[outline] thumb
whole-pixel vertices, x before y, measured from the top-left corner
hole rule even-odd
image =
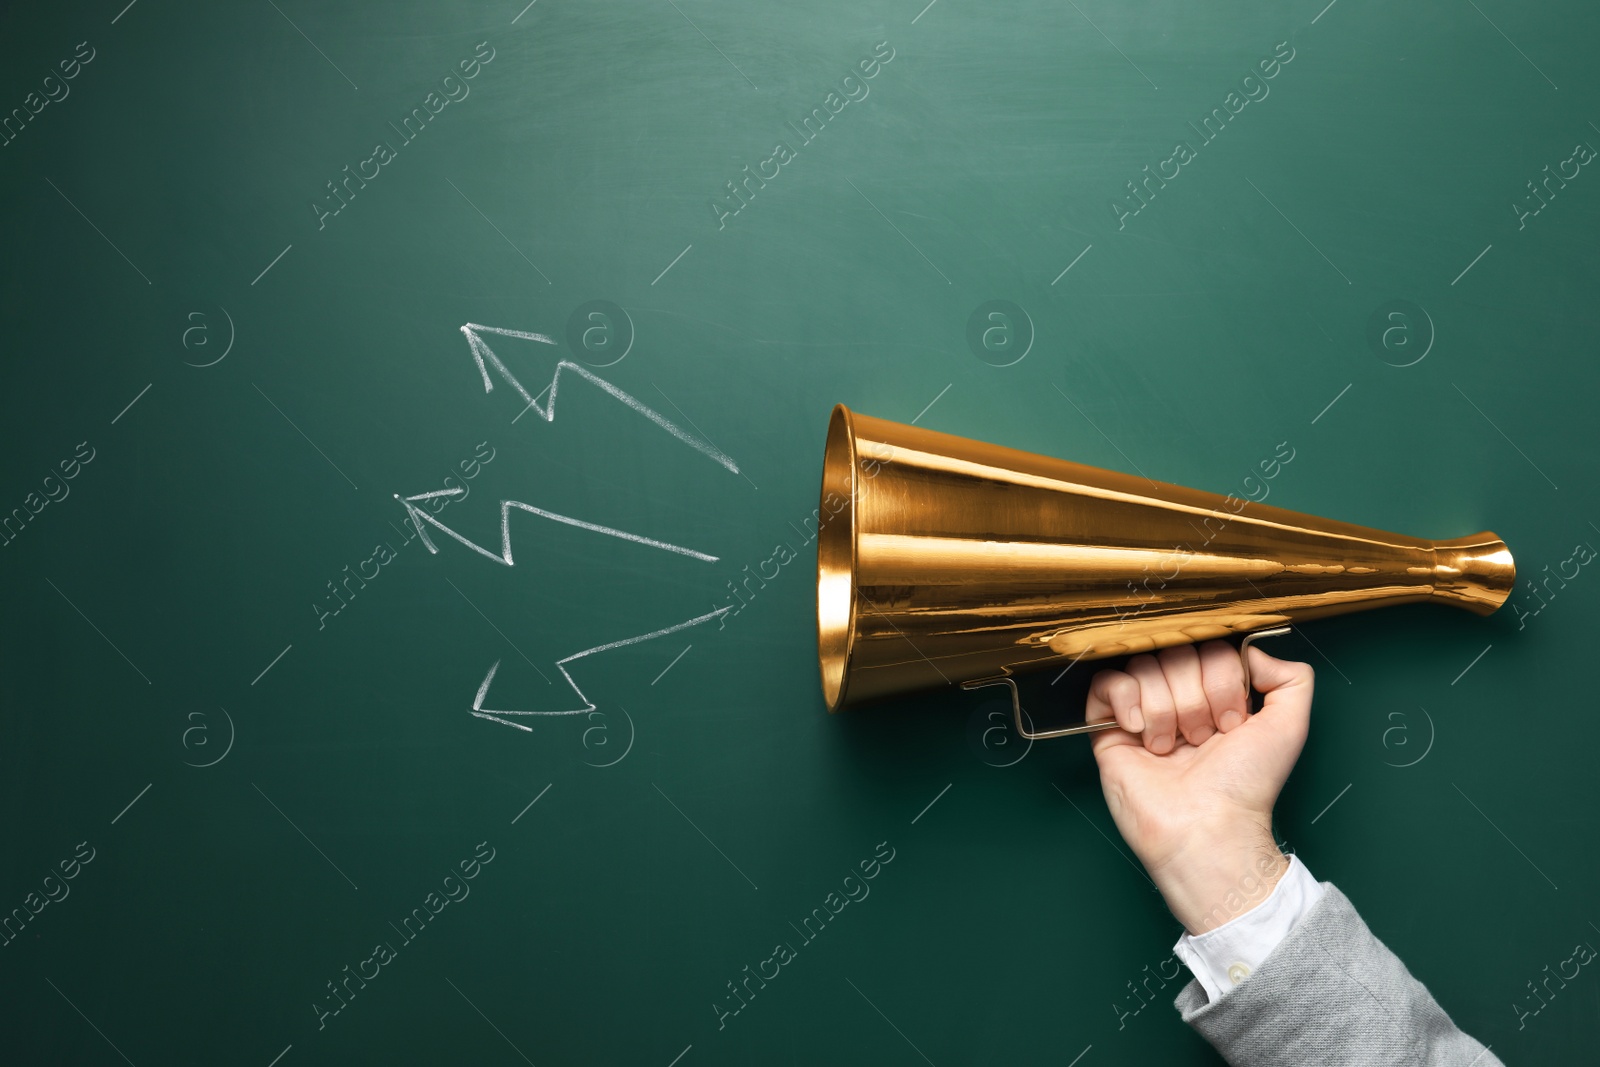
[[[1263,707],[1254,717],[1275,724],[1276,728],[1286,729],[1303,737],[1308,728],[1314,684],[1314,671],[1308,663],[1277,659],[1254,645],[1249,650],[1252,686],[1264,695]]]

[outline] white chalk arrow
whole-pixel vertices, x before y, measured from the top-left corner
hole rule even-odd
[[[480,546],[440,522],[437,518],[414,506],[415,502],[441,497],[455,497],[466,491],[461,488],[441,490],[405,497],[393,494],[407,511],[423,544],[431,554],[437,554],[438,550],[424,528],[425,522],[483,556],[509,567],[514,565],[509,524],[510,513],[513,509],[527,512],[552,521],[687,556],[707,562],[716,562],[718,557],[695,550],[551,512],[523,502],[512,500],[501,500],[501,548],[498,554]]]
[[[459,328],[467,340],[487,393],[493,391],[494,384],[489,372],[489,365],[524,399],[528,406],[547,422],[554,422],[558,387],[562,371],[569,370],[579,375],[733,473],[741,472],[734,460],[710,443],[690,434],[632,396],[578,364],[563,360],[557,364],[549,385],[538,396],[549,395],[542,407],[538,399],[529,393],[492,350],[480,334],[489,333],[554,345],[556,341],[542,334],[468,323]]]
[[[596,705],[586,696],[567,670],[566,665],[580,659],[617,648],[639,643],[696,626],[721,616],[732,609],[730,605],[707,614],[652,632],[611,642],[575,653],[556,661],[556,666],[576,696],[584,702],[584,707],[555,711],[533,711],[485,709],[483,705],[500,663],[496,661],[489,669],[474,698],[471,715],[530,732],[531,728],[502,716],[539,716],[544,717],[582,715],[596,710]]]

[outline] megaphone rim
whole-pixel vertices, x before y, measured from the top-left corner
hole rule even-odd
[[[817,629],[819,664],[824,699],[831,714],[844,708],[856,626],[856,484],[857,472],[855,431],[850,410],[841,403],[832,410],[825,449],[817,535]],[[829,509],[830,497],[844,502],[838,510]]]

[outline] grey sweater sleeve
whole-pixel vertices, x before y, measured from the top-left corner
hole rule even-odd
[[[1324,882],[1324,895],[1249,977],[1213,1003],[1197,981],[1188,982],[1174,1002],[1185,1022],[1201,1033],[1233,1067],[1275,1067],[1409,1065],[1432,1067],[1502,1067],[1501,1062],[1477,1041],[1461,1032],[1398,958],[1374,936],[1348,900],[1335,886]]]

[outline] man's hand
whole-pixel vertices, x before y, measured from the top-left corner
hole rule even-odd
[[[1271,809],[1304,744],[1309,726],[1314,673],[1308,664],[1278,660],[1254,647],[1249,650],[1253,685],[1266,696],[1260,713],[1247,715],[1242,667],[1236,650],[1224,641],[1211,641],[1199,647],[1180,646],[1130,659],[1126,671],[1103,670],[1093,678],[1085,714],[1088,721],[1114,718],[1122,728],[1094,734],[1094,750],[1107,803],[1118,828],[1158,886],[1172,912],[1192,935],[1207,932],[1264,899],[1289,866],[1271,836]]]

